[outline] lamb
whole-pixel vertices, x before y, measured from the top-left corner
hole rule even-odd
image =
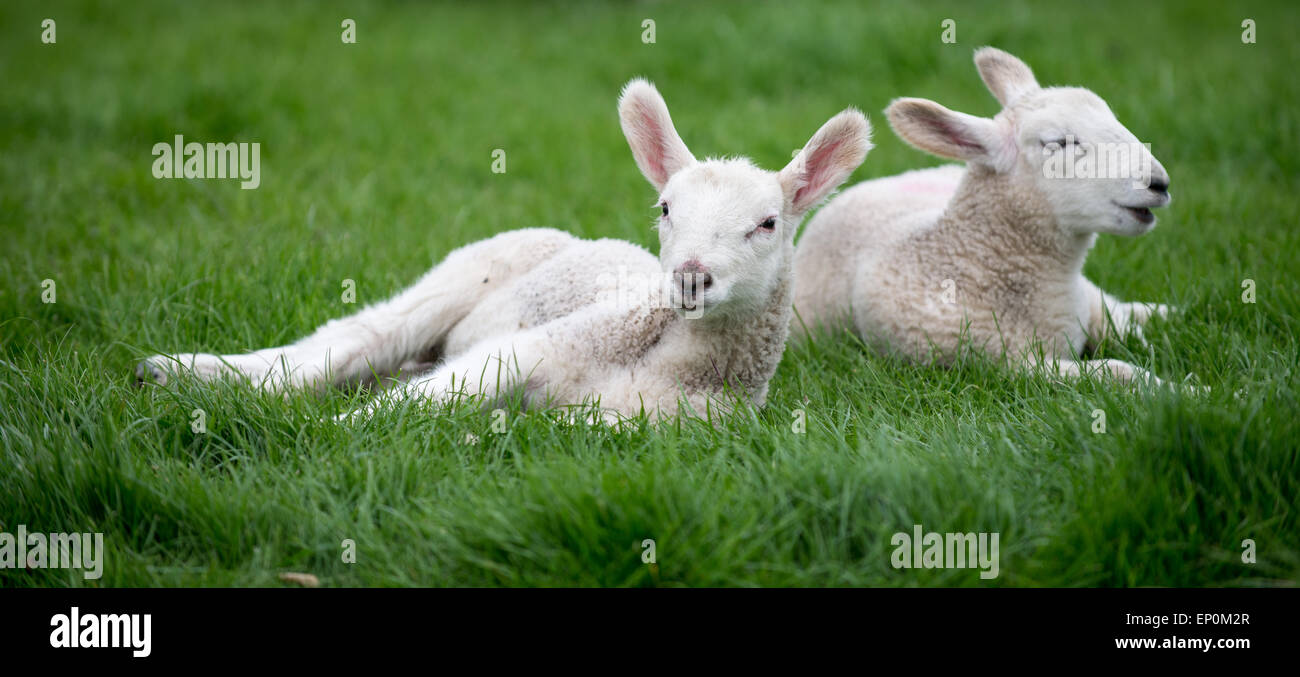
[[[780,173],[762,170],[744,158],[696,160],[675,130],[665,102],[652,83],[636,78],[624,86],[619,103],[620,121],[637,165],[657,191],[658,258],[633,243],[611,239],[583,240],[554,229],[512,230],[453,251],[413,286],[347,318],[332,320],[296,343],[235,355],[192,354],[156,355],[137,365],[137,380],[162,384],[180,372],[205,379],[234,375],[270,389],[315,388],[367,380],[370,375],[391,374],[405,363],[442,361],[438,366],[395,385],[341,420],[367,418],[381,407],[422,398],[442,403],[464,396],[478,396],[487,406],[518,395],[526,407],[597,404],[600,418],[611,422],[643,413],[657,421],[676,415],[683,404],[694,415],[722,414],[741,402],[761,407],[785,346],[791,319],[793,235],[804,214],[847,178],[870,150],[870,125],[861,113],[850,108],[828,120]]]
[[[1149,318],[1169,312],[1164,304],[1124,303],[1100,290],[1080,274],[1087,254],[1100,233],[1134,236],[1150,231],[1156,220],[1150,210],[1170,203],[1168,172],[1091,90],[1069,87],[1040,87],[1028,65],[1010,54],[987,46],[975,52],[974,62],[985,84],[1004,108],[992,120],[952,111],[929,99],[897,98],[885,111],[897,135],[920,150],[966,162],[863,182],[843,192],[813,217],[801,239],[795,259],[797,336],[816,326],[835,328],[850,322],[857,335],[871,346],[924,364],[951,365],[963,340],[974,349],[1025,367],[1045,368],[1068,378],[1094,372],[1159,385],[1160,380],[1137,366],[1116,359],[1082,360],[1076,356],[1095,347],[1109,332],[1140,334]]]

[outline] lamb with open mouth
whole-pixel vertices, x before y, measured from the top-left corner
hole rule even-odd
[[[907,143],[935,155],[965,162],[861,183],[843,192],[812,219],[799,243],[796,259],[796,335],[816,326],[850,326],[867,344],[924,363],[951,364],[964,346],[1064,376],[1101,372],[1122,380],[1161,381],[1140,367],[1115,359],[1089,360],[1082,357],[1112,332],[1142,336],[1142,328],[1152,316],[1168,313],[1164,304],[1122,302],[1099,289],[1082,275],[1083,262],[1099,233],[1135,236],[1149,231],[1157,221],[1152,209],[1169,205],[1169,174],[1094,92],[1077,87],[1041,87],[1026,63],[1003,51],[983,47],[974,56],[978,72],[1003,109],[992,119],[963,114],[926,99],[898,98],[885,111],[894,130]],[[1099,156],[1107,148],[1123,150],[1123,163]]]

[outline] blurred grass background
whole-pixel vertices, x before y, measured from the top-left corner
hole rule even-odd
[[[1084,4],[951,2],[337,3],[46,2],[0,4],[0,531],[104,531],[110,557],[97,583],[66,570],[0,571],[0,585],[276,585],[280,570],[312,571],[331,585],[985,585],[972,570],[893,570],[889,537],[920,522],[928,531],[1001,532],[1001,585],[1294,585],[1300,574],[1297,522],[1297,251],[1297,13],[1294,2],[1098,2]],[[1101,238],[1084,272],[1121,299],[1173,302],[1186,310],[1147,332],[1153,348],[1111,344],[1104,350],[1176,381],[1191,373],[1215,392],[1204,398],[1130,391],[1106,382],[1063,385],[1005,373],[975,358],[950,371],[923,370],[868,353],[846,334],[789,349],[759,419],[618,431],[558,426],[544,415],[512,416],[507,434],[493,434],[485,414],[400,412],[357,431],[317,422],[349,406],[350,392],[277,398],[229,384],[132,390],[131,365],[153,351],[237,352],[286,342],[355,307],[340,304],[341,280],[356,280],[358,304],[377,301],[408,284],[453,247],[514,227],[552,226],[590,237],[623,237],[652,249],[652,191],[636,169],[617,124],[615,96],[632,75],[658,83],[683,137],[697,155],[746,155],[775,170],[834,112],[853,104],[873,118],[877,146],[851,182],[940,163],[899,142],[879,113],[893,96],[921,96],[979,116],[998,110],[971,66],[971,51],[988,43],[1023,57],[1043,82],[1093,88],[1171,171],[1174,203],[1142,239]],[[154,180],[151,146],[179,134],[194,142],[261,142],[261,188],[241,191],[236,180]],[[205,409],[209,432],[193,434],[188,411]],[[658,564],[641,563],[641,541],[656,539]],[[40,43],[43,18],[57,21],[57,44]],[[1240,562],[1241,540],[1257,542],[1258,563]],[[357,44],[341,43],[342,19],[357,21]],[[495,148],[507,151],[507,174],[490,173]],[[1242,19],[1256,21],[1258,43],[1242,44]],[[41,303],[43,279],[57,282],[58,303]],[[357,563],[340,561],[342,539],[357,542]],[[957,44],[941,43],[942,20],[956,21]],[[1258,304],[1240,302],[1245,278],[1256,281]],[[1107,433],[1092,433],[1092,410],[1107,411]],[[807,412],[807,435],[790,431],[796,409]],[[643,19],[655,20],[656,43],[642,43]]]

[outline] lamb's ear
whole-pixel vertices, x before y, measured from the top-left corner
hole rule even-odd
[[[640,169],[656,190],[661,191],[671,176],[684,167],[695,163],[695,159],[674,128],[666,104],[654,85],[642,78],[630,80],[624,88],[619,101],[620,122],[637,164]]]
[[[1005,107],[1025,93],[1039,89],[1039,85],[1028,65],[1016,57],[1004,51],[991,47],[983,47],[975,52],[974,61],[978,71],[986,86],[998,101]]]
[[[865,116],[855,109],[846,109],[825,123],[778,176],[790,215],[801,215],[823,199],[844,181],[863,161],[873,145],[870,140],[871,127]]]
[[[996,154],[1005,146],[998,141],[997,123],[992,120],[950,110],[939,104],[925,99],[901,98],[893,101],[885,111],[892,128],[904,140],[918,149],[946,158],[979,162],[991,165],[996,164]]]

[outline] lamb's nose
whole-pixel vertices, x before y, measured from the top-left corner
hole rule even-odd
[[[674,276],[679,286],[685,283],[689,283],[694,287],[707,290],[712,286],[712,277],[707,267],[706,267],[696,259],[691,259],[677,267],[674,272]],[[692,276],[689,278],[685,277],[688,275]]]
[[[1158,193],[1165,194],[1168,192],[1169,184],[1168,178],[1159,178],[1153,177],[1150,182],[1149,186],[1150,190]]]

